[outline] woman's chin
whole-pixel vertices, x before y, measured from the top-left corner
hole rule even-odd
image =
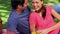
[[[35,11],[38,11],[38,9],[35,9]]]
[[[38,8],[34,9],[34,10],[38,11],[40,9]]]

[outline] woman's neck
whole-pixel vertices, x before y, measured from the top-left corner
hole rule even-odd
[[[42,18],[42,12],[39,12],[39,14]]]

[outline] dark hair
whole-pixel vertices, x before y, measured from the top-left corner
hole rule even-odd
[[[23,6],[25,1],[26,0],[11,0],[12,9],[17,9],[18,4],[19,5]]]
[[[41,8],[41,10],[40,8],[37,12],[36,10],[37,13],[42,12],[42,17],[45,18],[46,14],[46,9],[43,5]]]

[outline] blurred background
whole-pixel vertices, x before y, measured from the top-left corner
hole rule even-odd
[[[3,29],[7,28],[6,27],[7,19],[8,19],[11,8],[11,4],[10,0],[0,0],[0,18],[1,18],[3,22],[2,23]],[[44,5],[47,5],[52,6],[58,4],[60,4],[60,0],[45,0],[44,4],[45,3]],[[31,0],[29,0],[29,5],[32,11]],[[59,21],[57,19],[53,19],[57,22]]]

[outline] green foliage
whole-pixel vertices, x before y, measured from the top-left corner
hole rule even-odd
[[[1,23],[4,25],[2,25],[4,29],[6,27],[6,23],[8,18],[11,6],[10,5],[10,0],[0,0],[0,18],[1,18],[3,22]]]

